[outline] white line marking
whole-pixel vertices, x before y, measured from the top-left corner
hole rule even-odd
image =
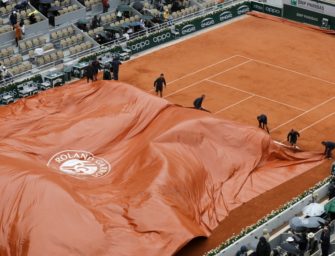
[[[172,83],[176,82],[185,78],[193,75],[200,72],[212,67],[219,64],[229,60],[236,57],[241,57],[237,55],[233,55],[233,56],[227,58],[219,61],[215,63],[209,65],[195,71],[187,74],[178,78],[167,83],[167,85],[171,86]],[[150,92],[154,91],[154,89],[151,89]],[[242,57],[242,58],[247,59],[249,58],[246,58]]]
[[[330,114],[329,114],[326,116],[322,118],[317,121],[316,121],[309,125],[299,131],[300,133],[319,123],[335,114],[335,112],[334,112]]]
[[[315,106],[304,112],[293,118],[292,118],[289,120],[285,122],[270,130],[270,132],[272,132],[285,125],[289,123],[306,114],[327,103],[332,100],[335,99],[335,97],[331,97],[331,98]]]
[[[165,96],[163,97],[166,98],[177,93],[193,86],[203,81],[207,80],[224,73],[234,69],[247,63],[252,61],[253,60],[248,60],[241,63],[229,68],[225,70],[210,76],[196,82],[192,83],[191,84],[176,91]]]
[[[324,117],[316,121],[300,130],[297,132],[301,133],[313,126],[321,122],[326,119],[327,119],[333,115],[335,114],[335,112],[331,113]],[[283,142],[286,140],[281,141]]]
[[[293,70],[277,65],[265,62],[265,61],[258,60],[256,59],[250,58],[240,55],[235,55],[237,56],[252,60],[256,62],[258,62],[266,65],[271,66],[284,70],[306,77],[321,81],[327,83],[334,85],[335,85],[335,82],[330,81],[314,76],[313,76],[306,74]]]
[[[239,101],[235,103],[221,109],[215,112],[214,114],[217,114],[230,108],[243,102],[255,96],[256,95],[251,95],[247,97],[246,98]]]
[[[291,108],[301,111],[305,111],[305,110],[298,107],[293,106],[288,104],[271,99],[267,97],[252,93],[241,89],[230,86],[226,84],[221,83],[211,80],[207,80],[210,82],[214,83],[223,87],[226,87],[232,89],[249,94],[260,98],[266,99],[266,100],[274,102]]]

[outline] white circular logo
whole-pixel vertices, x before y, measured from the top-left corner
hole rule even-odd
[[[101,177],[107,175],[110,171],[111,168],[109,163],[105,160],[99,157],[95,157],[92,153],[84,151],[78,150],[66,150],[61,152],[60,152],[51,157],[47,164],[48,167],[69,175],[79,178],[86,177]]]

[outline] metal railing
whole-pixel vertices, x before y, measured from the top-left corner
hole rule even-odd
[[[129,41],[158,32],[165,29],[173,29],[177,25],[184,22],[188,21],[201,16],[209,14],[242,2],[245,2],[245,0],[229,0],[222,3],[218,4],[205,8],[201,9],[197,11],[168,21],[160,24],[157,24],[153,26],[131,34],[129,40],[123,37],[117,39],[101,45],[93,47],[89,49],[72,55],[64,56],[62,64],[65,66],[77,61],[81,58],[85,56],[97,53],[103,50],[107,50],[111,49],[116,46],[125,46]],[[58,61],[51,62],[41,66],[35,67],[31,70],[11,77],[5,80],[0,81],[0,88],[5,87],[14,82],[19,82],[27,78],[31,75],[43,74],[47,72],[52,68],[56,67],[60,64],[60,60],[56,60]],[[64,24],[64,26],[68,26],[71,24]]]

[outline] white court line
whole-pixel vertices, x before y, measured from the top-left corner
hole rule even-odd
[[[203,79],[196,82],[192,83],[189,85],[178,90],[163,97],[164,98],[168,97],[177,93],[193,86],[194,86],[199,83],[203,81],[207,80],[224,73],[234,69],[247,63],[252,61],[253,60],[248,60],[246,61],[245,61],[229,68],[225,70],[215,74],[207,77]]]
[[[313,126],[321,122],[326,119],[327,119],[333,115],[335,114],[335,112],[334,112],[330,114],[329,114],[326,116],[316,121],[300,130],[297,132],[301,133]],[[284,140],[282,141],[280,142],[282,143],[286,141]]]
[[[329,114],[326,116],[322,118],[317,121],[316,121],[313,123],[300,130],[299,132],[302,132],[319,123],[335,114],[335,112],[334,112],[330,114]]]
[[[233,56],[223,59],[217,62],[204,67],[193,72],[187,74],[178,78],[167,83],[169,86],[173,83],[198,73],[202,71],[212,67],[221,63],[229,60],[236,57],[241,57],[237,55],[233,55]],[[154,90],[154,89],[149,90],[149,92],[155,91]],[[242,57],[242,58],[247,59],[247,58]]]
[[[256,59],[250,58],[240,55],[235,55],[237,56],[252,60],[256,62],[258,62],[264,64],[284,70],[303,76],[317,80],[334,85],[335,85],[335,82],[330,81],[317,77],[306,74],[290,69],[277,65],[265,62],[265,61],[258,60]]]
[[[304,112],[293,118],[292,118],[289,120],[285,122],[270,130],[270,132],[274,131],[283,126],[289,123],[306,114],[327,103],[332,100],[335,99],[335,97],[331,97],[331,98],[315,106]]]
[[[286,106],[297,110],[302,111],[304,112],[305,110],[288,104],[278,101],[271,99],[267,97],[252,93],[241,89],[230,86],[226,84],[221,83],[211,80],[207,80],[210,82],[214,83],[223,87],[225,87],[239,91],[245,93],[250,94],[250,95],[265,99],[266,100],[270,101]]]
[[[255,96],[256,95],[251,95],[247,97],[246,98],[239,101],[235,103],[221,109],[215,112],[214,114],[217,114],[232,107],[234,107],[234,106],[239,104]]]

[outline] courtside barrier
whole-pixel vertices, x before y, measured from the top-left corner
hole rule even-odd
[[[250,2],[242,2],[231,7],[215,10],[211,13],[193,19],[176,25],[176,28],[179,32],[181,37],[195,32],[209,27],[231,19],[245,14],[250,11]]]
[[[274,6],[269,5],[257,2],[251,2],[251,10],[253,10],[264,13],[279,17],[282,17],[283,13],[282,8],[281,8]]]
[[[147,36],[143,36],[139,38],[137,38],[133,40],[128,41],[127,46],[131,51],[133,55],[134,54],[148,49],[170,41],[176,38],[178,36],[169,28],[151,34]]]

